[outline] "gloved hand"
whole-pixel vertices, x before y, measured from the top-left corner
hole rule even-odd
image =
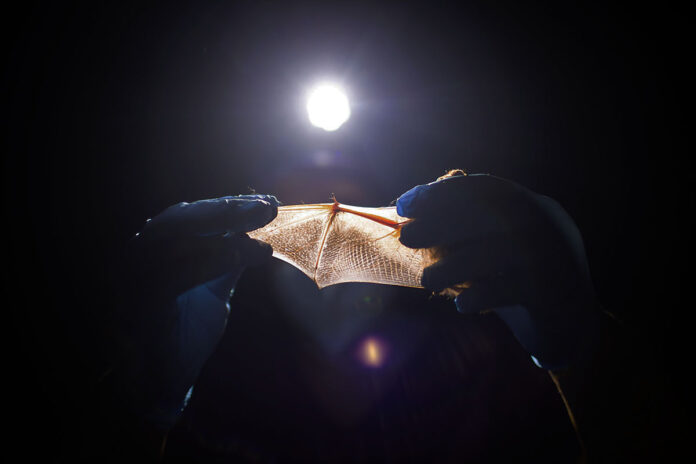
[[[270,245],[249,238],[245,233],[262,227],[276,217],[278,203],[275,197],[267,195],[241,195],[174,205],[147,222],[143,230],[132,241],[128,257],[129,283],[123,287],[131,314],[130,331],[135,351],[124,386],[129,400],[150,423],[163,430],[172,426],[181,411],[204,364],[222,337],[230,308],[228,302],[244,266],[261,264],[273,254]]]
[[[515,183],[489,175],[457,175],[412,188],[397,200],[397,214],[415,219],[403,227],[400,240],[404,245],[414,248],[440,247],[443,257],[435,264],[425,269],[422,279],[423,286],[436,292],[466,282],[468,286],[454,299],[459,312],[471,314],[492,310],[507,324],[523,347],[531,354],[536,364],[549,369],[565,367],[588,355],[597,334],[599,314],[581,236],[574,222],[556,201],[533,192]]]

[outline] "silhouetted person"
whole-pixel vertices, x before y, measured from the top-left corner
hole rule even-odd
[[[605,409],[619,396],[607,382],[618,355],[610,334],[612,321],[597,305],[581,237],[575,223],[557,202],[507,180],[488,175],[466,175],[454,172],[429,184],[417,186],[400,196],[396,204],[399,215],[414,219],[402,228],[400,242],[411,248],[439,247],[443,258],[423,272],[422,285],[435,293],[452,286],[467,287],[454,299],[458,311],[469,314],[493,311],[506,323],[537,365],[548,370],[565,395],[571,418],[591,458],[613,460],[625,444],[608,432],[619,426],[615,420],[622,414]],[[261,264],[271,256],[270,246],[247,237],[246,232],[262,227],[276,217],[278,202],[272,195],[244,195],[174,205],[147,222],[143,230],[130,242],[119,302],[129,335],[128,350],[107,380],[110,394],[123,406],[123,416],[117,423],[134,424],[86,450],[87,455],[95,450],[115,456],[146,451],[156,455],[169,428],[174,425],[203,366],[223,334],[235,285],[245,266]]]

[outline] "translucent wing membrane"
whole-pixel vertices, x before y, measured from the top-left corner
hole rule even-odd
[[[421,278],[424,268],[435,262],[430,250],[406,248],[399,241],[400,227],[409,220],[399,216],[394,207],[376,208],[363,208],[336,203],[328,204],[299,205],[278,207],[278,217],[265,227],[249,233],[250,237],[269,243],[273,248],[275,257],[295,266],[316,282],[319,288],[345,282],[365,282],[412,287],[421,287]]]

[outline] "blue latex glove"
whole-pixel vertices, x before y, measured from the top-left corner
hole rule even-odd
[[[269,245],[249,238],[245,233],[262,227],[276,217],[278,203],[275,197],[266,195],[243,195],[173,205],[149,221],[131,243],[129,299],[135,314],[132,329],[137,351],[128,375],[130,394],[140,414],[157,427],[164,430],[173,425],[191,393],[191,389],[208,357],[212,354],[224,331],[230,306],[228,302],[244,266],[260,264],[270,258],[272,251]]]
[[[589,355],[597,335],[599,314],[581,236],[574,222],[558,203],[510,181],[488,175],[458,175],[415,187],[402,195],[397,202],[398,215],[415,219],[401,230],[401,243],[412,248],[441,247],[444,257],[435,264],[425,269],[422,279],[423,286],[436,292],[457,284],[467,282],[471,285],[456,297],[455,302],[459,312],[473,314],[493,310],[509,327],[521,344],[532,356],[537,365],[550,369],[558,369],[580,361],[582,357]]]

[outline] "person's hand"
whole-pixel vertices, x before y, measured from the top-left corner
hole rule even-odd
[[[257,265],[265,261],[273,254],[269,245],[250,238],[245,233],[262,227],[276,217],[278,203],[275,197],[267,195],[243,195],[173,205],[147,222],[143,230],[132,241],[129,251],[124,301],[131,315],[130,330],[137,352],[128,368],[127,383],[131,390],[127,393],[148,420],[165,430],[173,424],[204,364],[222,337],[230,308],[228,302],[244,266]]]
[[[494,310],[507,324],[538,365],[551,369],[565,367],[586,355],[595,336],[598,312],[581,236],[574,222],[558,203],[510,181],[488,175],[457,175],[413,188],[400,196],[397,202],[397,214],[414,219],[401,230],[401,242],[408,247],[419,248],[438,247],[443,257],[424,271],[421,284],[426,288],[438,292],[451,287],[466,288],[454,299],[459,312],[471,314]]]

